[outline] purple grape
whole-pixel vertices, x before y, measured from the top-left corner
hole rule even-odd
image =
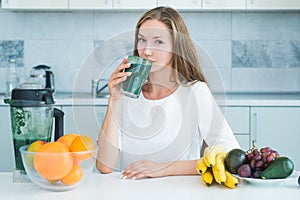
[[[263,152],[262,155],[267,156],[271,154],[273,152],[269,151],[265,151],[267,152]]]
[[[238,172],[239,176],[244,177],[251,177],[252,171],[251,173],[251,169],[249,165],[250,164],[243,164],[243,165],[239,167]]]
[[[261,178],[261,175],[263,171],[261,170],[257,170],[252,173],[253,178]]]
[[[256,149],[254,149],[252,153],[253,153],[254,156],[259,155],[260,155],[260,152]]]
[[[262,159],[262,160],[265,164],[267,161],[267,155],[263,154]]]
[[[264,166],[264,162],[261,160],[260,160],[256,162],[255,167],[256,168],[262,168]]]
[[[253,160],[254,156],[253,153],[250,153],[246,155],[246,159],[249,161]]]
[[[261,148],[260,151],[261,153],[270,152],[271,152],[271,148],[269,147],[263,147],[265,148]]]
[[[280,156],[280,155],[277,151],[273,151],[274,155],[275,153],[275,158],[279,158]]]
[[[270,154],[267,158],[267,162],[268,164],[272,163],[275,159],[274,155],[272,154]]]
[[[262,155],[258,154],[254,156],[254,160],[259,161],[257,160],[261,160],[261,156]]]
[[[256,160],[255,162],[254,158],[252,161],[251,159],[250,165],[251,169],[255,169]]]

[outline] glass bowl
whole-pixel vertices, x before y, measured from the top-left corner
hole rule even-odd
[[[87,151],[77,152],[58,153],[38,152],[31,152],[27,151],[28,145],[20,147],[20,149],[22,160],[26,173],[29,177],[32,182],[38,185],[44,189],[52,191],[64,191],[73,189],[77,187],[85,181],[90,175],[94,169],[95,163],[96,149]],[[55,176],[56,178],[52,180],[48,179],[48,177],[52,177]],[[56,176],[63,176],[63,178],[59,178]],[[71,172],[73,169],[77,169],[75,171]],[[67,175],[61,175],[66,173]],[[65,178],[67,176],[70,178]],[[57,163],[57,166],[54,164]]]

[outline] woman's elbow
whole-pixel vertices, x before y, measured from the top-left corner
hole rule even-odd
[[[113,168],[109,167],[98,161],[96,163],[96,167],[100,173],[105,174],[109,174],[113,172],[114,170]]]

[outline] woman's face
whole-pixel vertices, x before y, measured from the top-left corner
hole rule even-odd
[[[137,48],[139,56],[147,59],[153,62],[152,67],[150,72],[154,72],[164,67],[173,67],[171,62],[173,54],[173,48],[172,37],[168,28],[163,22],[156,20],[147,20],[140,26],[138,36]]]

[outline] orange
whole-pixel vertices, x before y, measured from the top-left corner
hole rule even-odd
[[[82,168],[78,164],[74,163],[73,166],[73,167],[69,173],[64,177],[60,181],[66,185],[72,185],[79,182],[82,178],[83,174]]]
[[[73,141],[70,147],[70,151],[73,152],[77,152],[79,153],[74,153],[73,156],[75,162],[84,160],[89,158],[92,156],[92,152],[82,152],[85,151],[93,150],[95,149],[95,145],[92,139],[88,136],[84,135],[79,135],[81,136],[77,136]]]
[[[32,152],[36,152],[42,145],[46,144],[46,142],[41,140],[37,140],[32,143],[30,145],[27,149],[27,151]]]
[[[34,167],[39,174],[46,179],[50,181],[55,181],[60,179],[68,174],[71,170],[73,166],[73,158],[68,149],[64,144],[57,142],[50,142],[41,146],[38,150],[34,157]]]
[[[73,133],[69,134],[66,134],[60,137],[57,141],[58,142],[65,144],[69,149],[71,145],[71,144],[76,137],[80,135],[78,134]]]
[[[37,141],[32,142],[28,148],[27,149],[28,152],[36,152],[42,145],[46,144],[46,142],[39,140],[35,140]],[[29,168],[33,168],[33,164],[34,156],[36,154],[32,153],[26,153],[25,157],[26,161],[27,164]]]

